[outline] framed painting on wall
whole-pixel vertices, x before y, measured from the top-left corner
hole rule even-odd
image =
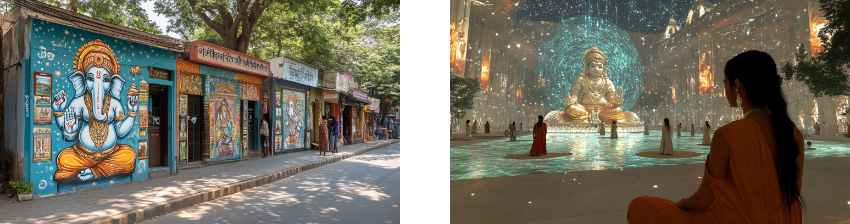
[[[36,97],[37,96],[48,96],[48,97],[52,95],[52,74],[38,72],[34,72],[35,78],[35,86],[34,88]]]
[[[148,157],[147,153],[148,149],[148,140],[144,139],[140,140],[138,140],[138,155],[139,159],[147,159]]]
[[[47,127],[33,127],[33,162],[38,162],[51,161],[51,135],[50,137],[51,128]]]

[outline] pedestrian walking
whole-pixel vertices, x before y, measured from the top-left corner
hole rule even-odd
[[[262,120],[261,129],[261,134],[263,138],[263,147],[262,145],[263,151],[263,156],[261,157],[266,158],[270,153],[270,149],[268,141],[269,141],[269,135],[268,124],[265,119]]]
[[[322,115],[322,119],[320,125],[319,141],[319,145],[320,155],[326,155],[326,152],[330,151],[329,148],[329,135],[327,126],[328,124],[327,117]]]
[[[339,131],[339,127],[338,129],[339,124],[337,120],[336,120],[334,116],[330,116],[331,120],[329,123],[332,127],[329,129],[331,129],[329,145],[332,153],[337,153],[338,151]]]

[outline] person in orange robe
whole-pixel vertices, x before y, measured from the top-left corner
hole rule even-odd
[[[627,212],[627,223],[802,223],[801,208],[803,204],[801,193],[804,160],[803,137],[786,113],[787,103],[782,96],[781,83],[782,78],[777,75],[775,61],[765,53],[757,51],[748,51],[740,54],[728,62],[724,71],[726,75],[724,82],[727,99],[732,107],[742,107],[743,111],[749,111],[744,119],[732,122],[718,129],[712,139],[710,153],[706,161],[701,184],[698,189],[691,197],[675,202],[661,198],[645,196],[634,199],[629,205]],[[741,98],[739,106],[735,98]]]
[[[533,138],[534,139],[530,153],[531,156],[541,156],[547,154],[546,147],[546,143],[547,125],[543,122],[543,118],[541,114],[538,118],[538,122],[534,125]]]

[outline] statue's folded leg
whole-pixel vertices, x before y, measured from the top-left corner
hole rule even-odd
[[[570,105],[565,108],[563,114],[562,112],[561,120],[567,122],[579,122],[586,121],[586,120],[590,114],[584,106],[580,104],[572,104],[574,105]]]
[[[118,149],[114,152],[99,159],[85,157],[79,154],[75,151],[73,146],[62,150],[57,157],[57,170],[54,176],[54,180],[60,180],[78,178],[77,174],[86,169],[90,169],[95,178],[98,178],[123,173],[130,173],[134,172],[136,155],[134,149],[127,145],[117,144]]]
[[[76,153],[73,146],[61,150],[57,157],[57,170],[54,175],[54,180],[63,180],[67,179],[78,178],[80,172],[95,165],[96,161],[82,156]]]
[[[600,112],[600,119],[607,123],[616,120],[619,122],[623,122],[625,117],[623,112],[619,106],[605,106]]]
[[[135,163],[136,155],[135,151],[131,146],[120,144],[116,145],[116,147],[120,147],[115,152],[107,156],[93,167],[92,166],[92,171],[96,177],[102,177],[109,176],[117,174],[126,173],[130,173],[134,172],[135,168]]]

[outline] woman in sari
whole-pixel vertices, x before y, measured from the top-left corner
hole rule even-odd
[[[465,125],[466,127],[466,136],[467,138],[471,138],[471,133],[472,129],[470,125],[470,120],[467,120]]]
[[[649,135],[648,128],[648,126],[646,122],[644,124],[644,135]]]
[[[724,72],[725,95],[731,107],[741,107],[745,112],[742,119],[720,127],[713,137],[709,155],[706,160],[702,183],[694,194],[677,202],[655,197],[640,197],[632,201],[627,211],[628,223],[802,223],[802,209],[805,205],[801,193],[804,159],[803,136],[787,114],[787,104],[781,88],[782,78],[778,75],[775,62],[768,54],[758,51],[747,51],[736,56],[727,63]]]
[[[694,136],[695,132],[694,125],[693,123],[691,126],[691,136]]]
[[[473,121],[472,130],[472,134],[477,134],[478,125],[478,121],[476,120]]]
[[[532,156],[541,156],[547,154],[546,148],[546,144],[547,124],[543,123],[543,119],[542,115],[538,115],[538,122],[534,125],[533,130],[533,144],[529,154]]]
[[[324,156],[328,152],[330,151],[329,144],[329,135],[327,125],[327,117],[323,115],[320,123],[319,134],[319,146],[320,154]]]
[[[703,139],[701,144],[706,145],[710,145],[710,126],[707,120],[703,129]]]
[[[605,123],[601,121],[600,122],[598,126],[599,129],[598,132],[601,133],[599,134],[604,136],[605,134]]]

